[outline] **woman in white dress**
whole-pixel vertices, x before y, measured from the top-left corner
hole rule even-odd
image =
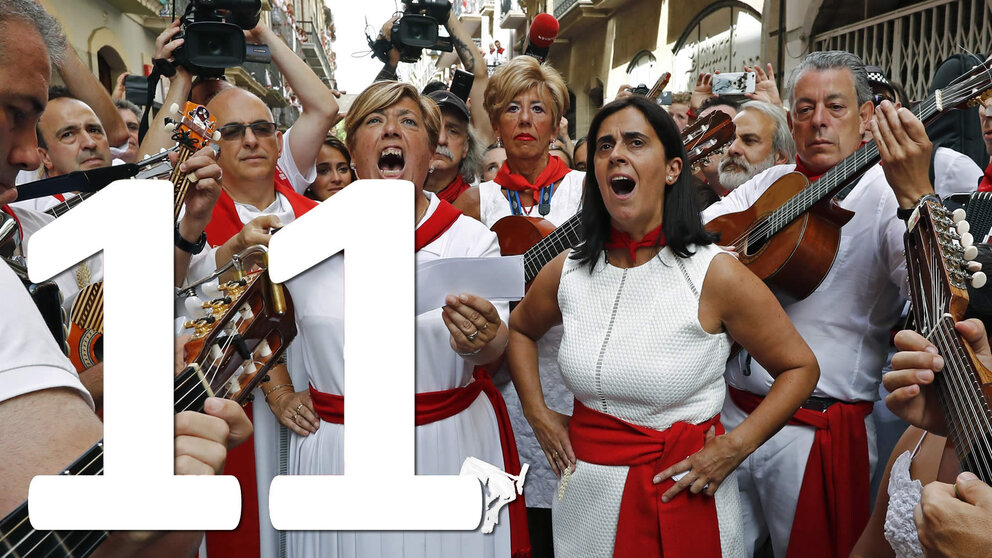
[[[553,506],[555,553],[561,556],[608,557],[745,556],[734,468],[751,452],[778,430],[813,390],[819,375],[815,358],[767,287],[731,255],[721,251],[701,225],[687,172],[681,172],[685,154],[676,125],[662,108],[636,95],[607,105],[594,117],[588,137],[591,171],[586,177],[583,213],[584,242],[573,253],[562,254],[542,270],[511,318],[509,357],[513,379],[526,415],[552,467],[562,476]],[[723,434],[718,415],[725,395],[724,368],[732,337],[776,374],[775,384],[757,411],[736,430]],[[538,338],[559,322],[565,327],[558,358],[566,386],[576,395],[572,417],[552,411],[545,405],[538,373]]]
[[[520,474],[515,454],[501,444],[501,430],[512,439],[509,429],[501,399],[488,377],[474,372],[474,367],[497,359],[506,348],[508,303],[494,304],[473,295],[448,296],[446,307],[417,315],[416,356],[417,425],[416,430],[416,474],[457,475],[466,457],[473,456],[514,474]],[[496,236],[475,220],[462,215],[449,204],[423,190],[441,124],[439,107],[408,84],[379,81],[357,97],[347,117],[348,146],[359,178],[409,179],[416,186],[417,264],[449,257],[498,257]],[[286,283],[295,303],[299,335],[289,350],[289,370],[297,384],[295,389],[305,389],[308,381],[313,404],[299,403],[289,421],[300,426],[289,456],[291,474],[322,475],[343,474],[344,316],[344,270],[347,254],[338,254]],[[512,557],[526,555],[526,531],[511,533],[510,504],[502,510],[494,533],[470,532],[288,532],[287,555],[291,557],[356,558]],[[427,418],[421,410],[422,394],[460,401]]]

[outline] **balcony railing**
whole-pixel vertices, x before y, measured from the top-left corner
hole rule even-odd
[[[305,60],[311,68],[325,84],[330,85],[333,78],[332,66],[321,39],[321,35],[317,31],[313,21],[300,21],[297,25],[297,31],[300,36],[299,49]]]

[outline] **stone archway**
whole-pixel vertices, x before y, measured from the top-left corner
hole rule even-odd
[[[129,69],[120,53],[127,51],[120,39],[109,29],[104,26],[93,31],[88,40],[88,51],[90,58],[90,68],[97,76],[106,89],[111,92],[118,76]]]

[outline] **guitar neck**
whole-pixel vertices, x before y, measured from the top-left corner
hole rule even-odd
[[[984,394],[978,371],[967,349],[954,327],[954,318],[948,313],[941,319],[928,337],[938,348],[945,361],[945,366],[941,373],[937,374],[934,382],[951,441],[963,470],[971,471],[984,482],[992,484],[992,411]]]
[[[573,247],[581,240],[582,230],[580,214],[576,213],[553,231],[524,253],[524,261],[525,283],[533,280],[544,266],[564,251]]]
[[[54,217],[58,218],[96,193],[97,192],[82,192],[77,195],[66,199],[55,206],[45,211],[45,213]]]
[[[771,228],[768,236],[774,235],[797,218],[811,209],[814,205],[832,197],[857,180],[869,169],[881,159],[875,140],[870,140],[853,153],[838,163],[808,187],[794,196],[768,216],[767,221]],[[930,125],[942,112],[937,93],[922,102],[911,111],[926,125]]]
[[[84,558],[91,555],[108,536],[107,531],[35,531],[30,522],[26,501],[0,521],[0,554],[5,558]],[[190,366],[175,379],[175,409],[177,413],[186,410],[202,411],[204,402],[212,393],[198,368]],[[65,475],[98,475],[103,473],[103,459],[104,453],[103,440],[100,440],[60,474]]]
[[[178,157],[170,176],[170,180],[174,185],[175,202],[174,205],[174,220],[178,222],[180,213],[186,196],[191,183],[187,177],[188,175],[180,170],[180,166],[193,155],[194,151],[187,146],[180,143],[178,150]]]

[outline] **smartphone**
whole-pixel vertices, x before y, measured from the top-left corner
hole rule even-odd
[[[450,84],[449,91],[461,99],[462,101],[467,102],[469,97],[470,91],[472,87],[474,79],[474,75],[471,73],[457,68]]]
[[[742,95],[755,92],[756,74],[753,72],[738,72],[736,73],[728,73],[714,74],[712,77],[712,91],[714,95]]]
[[[125,92],[125,99],[141,107],[145,106],[148,101],[147,97],[148,91],[148,78],[141,75],[127,75],[124,80]]]

